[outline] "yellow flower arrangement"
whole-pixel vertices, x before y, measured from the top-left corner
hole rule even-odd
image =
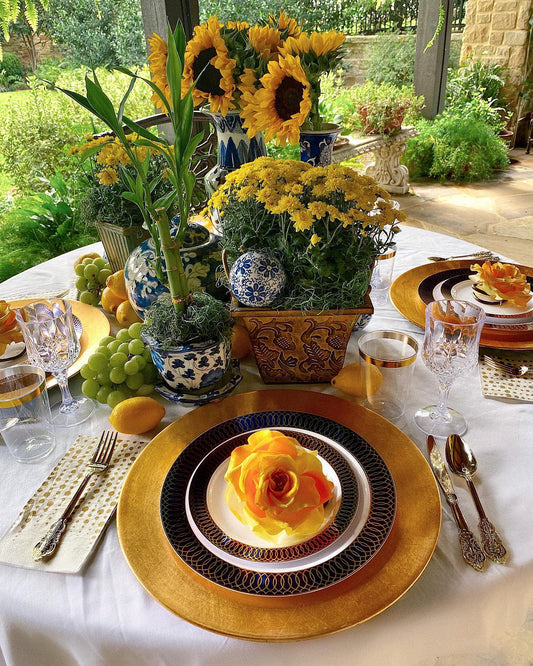
[[[388,193],[370,177],[358,175],[354,170],[335,164],[324,167],[314,167],[305,162],[262,157],[244,165],[228,175],[225,182],[211,197],[209,204],[219,217],[223,243],[231,263],[246,251],[257,250],[273,253],[281,262],[287,274],[287,284],[292,285],[292,292],[275,305],[288,308],[316,309],[357,307],[361,305],[368,287],[374,258],[392,244],[399,223],[405,218],[402,211],[397,210]]]
[[[211,112],[225,114],[230,110],[237,110],[241,115],[250,138],[261,131],[266,131],[268,141],[275,137],[283,145],[288,141],[292,144],[298,143],[300,127],[305,123],[314,129],[319,129],[322,123],[318,105],[320,94],[320,76],[338,67],[342,56],[341,48],[345,35],[336,31],[304,33],[296,22],[282,11],[278,16],[271,14],[265,24],[252,26],[245,22],[219,22],[216,16],[212,16],[204,23],[196,27],[192,37],[186,45],[182,82],[182,96],[191,90],[194,106],[208,105]],[[170,90],[167,77],[167,44],[160,36],[154,35],[149,41],[151,50],[149,60],[152,80],[171,107]],[[162,111],[166,111],[160,95],[155,91],[152,100]]]
[[[273,543],[277,543],[282,536],[296,537],[302,540],[315,534],[323,526],[325,519],[324,505],[333,497],[333,483],[323,474],[322,465],[316,452],[305,449],[295,439],[277,431],[261,430],[250,435],[248,443],[233,450],[225,477],[227,482],[226,503],[239,520],[252,529],[254,533]]]

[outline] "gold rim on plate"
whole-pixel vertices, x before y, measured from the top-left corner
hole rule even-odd
[[[437,544],[441,519],[441,504],[434,477],[423,455],[412,441],[392,424],[373,412],[344,399],[309,391],[273,389],[235,395],[193,410],[170,425],[155,437],[136,460],[125,481],[117,511],[117,525],[120,544],[130,567],[139,581],[154,598],[173,613],[202,628],[225,635],[249,640],[286,641],[327,635],[366,621],[395,603],[417,580],[427,565]],[[310,594],[279,598],[253,597],[216,586],[189,569],[174,552],[164,533],[160,517],[160,497],[163,484],[170,467],[187,444],[211,427],[232,418],[267,410],[287,410],[308,413],[331,419],[355,431],[375,448],[390,470],[396,487],[398,511],[390,536],[376,556],[364,567],[347,579],[331,587]]]
[[[425,325],[425,310],[426,306],[418,294],[418,287],[423,280],[432,275],[452,269],[461,268],[469,268],[472,263],[472,260],[458,260],[454,261],[439,262],[418,266],[403,273],[391,284],[390,293],[391,301],[396,309],[411,322],[423,329]],[[480,345],[492,348],[513,350],[511,349],[524,350],[533,349],[533,331],[513,332],[505,331],[501,333],[496,329],[484,327],[481,336]],[[533,268],[516,264],[517,266],[526,276],[533,277]]]
[[[82,334],[80,338],[80,352],[77,358],[69,368],[67,373],[69,378],[77,374],[86,361],[88,357],[98,345],[99,341],[110,333],[110,323],[104,312],[92,306],[73,300],[69,300],[72,308],[72,313],[77,316],[82,325]],[[10,308],[19,308],[33,302],[37,302],[48,299],[34,298],[29,299],[17,300],[8,303]],[[46,386],[49,389],[57,385],[56,379],[51,375],[47,377]],[[13,365],[23,362],[19,357],[13,360]]]

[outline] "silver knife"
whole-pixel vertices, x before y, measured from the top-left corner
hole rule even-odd
[[[429,435],[427,439],[427,446],[430,463],[437,481],[444,494],[457,526],[458,533],[463,559],[477,571],[482,571],[485,565],[486,557],[481,547],[470,530],[459,507],[458,502],[450,476],[446,468],[444,460],[435,442],[433,436]]]

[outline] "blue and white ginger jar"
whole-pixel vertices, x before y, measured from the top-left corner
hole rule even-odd
[[[225,291],[222,287],[217,287],[217,271],[221,263],[221,252],[218,237],[210,232],[201,224],[190,223],[185,236],[183,247],[180,252],[184,268],[191,291],[204,290],[216,297],[224,299]],[[153,240],[149,238],[132,251],[125,265],[125,281],[129,300],[139,316],[144,319],[146,310],[160,295],[169,291],[166,285],[162,284],[155,273],[155,246]],[[173,220],[175,225],[171,233],[176,231],[177,223]],[[162,267],[166,266],[162,255]]]
[[[243,305],[253,307],[262,307],[269,306],[282,292],[286,283],[286,275],[282,265],[275,257],[264,252],[250,251],[237,258],[230,271],[229,278],[230,290],[238,301]]]

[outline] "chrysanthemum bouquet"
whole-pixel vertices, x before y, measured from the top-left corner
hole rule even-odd
[[[264,157],[244,165],[227,176],[225,184],[211,197],[210,204],[219,211],[223,245],[231,265],[244,252],[255,250],[271,253],[281,262],[287,275],[286,291],[271,307],[276,308],[315,310],[360,307],[369,285],[374,258],[392,245],[400,221],[404,220],[404,214],[396,209],[387,192],[378,186],[374,179],[359,175],[352,169],[335,164],[324,167],[314,167],[305,162]]]
[[[213,16],[207,22],[196,27],[192,38],[186,46],[182,85],[184,93],[195,83],[192,93],[195,106],[209,105],[210,111],[224,115],[230,110],[238,110],[250,137],[264,130],[267,142],[275,137],[282,146],[288,141],[293,144],[298,143],[300,127],[304,125],[311,129],[320,129],[322,125],[319,106],[321,76],[337,68],[342,57],[341,47],[346,35],[335,31],[305,34],[295,20],[282,13],[278,16],[271,15],[264,25],[251,26],[245,22],[229,22],[222,24]],[[151,53],[149,57],[152,80],[168,96],[168,85],[166,65],[166,43],[158,35],[150,39]],[[152,101],[163,108],[155,95]]]

